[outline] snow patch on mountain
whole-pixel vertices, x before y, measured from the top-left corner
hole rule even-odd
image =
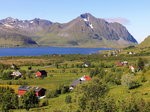
[[[30,21],[31,25],[34,21]]]
[[[92,24],[90,22],[89,24],[90,28],[93,29],[94,28]]]
[[[5,27],[10,28],[14,28],[14,27],[8,24],[3,24]]]

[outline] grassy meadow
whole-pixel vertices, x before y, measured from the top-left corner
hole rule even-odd
[[[77,54],[63,55],[56,55],[34,56],[29,56],[7,57],[0,57],[0,65],[6,65],[10,66],[14,64],[18,66],[20,71],[23,73],[23,77],[16,79],[5,80],[1,78],[0,81],[0,86],[13,88],[17,94],[18,88],[21,85],[25,85],[41,87],[45,88],[50,91],[59,88],[60,85],[65,85],[69,86],[73,80],[77,79],[85,75],[91,76],[93,70],[100,69],[99,75],[104,73],[100,71],[105,71],[105,76],[102,77],[106,81],[109,88],[108,96],[111,96],[117,101],[130,98],[131,97],[141,98],[147,101],[150,101],[150,63],[149,48],[142,49],[136,48],[127,48],[122,50],[116,56],[110,55],[105,57],[104,54],[109,54],[113,51],[106,51],[102,54],[82,55]],[[45,98],[40,100],[40,102],[44,101],[45,99],[49,101],[47,106],[41,106],[37,108],[31,108],[30,111],[33,112],[77,112],[78,106],[76,100],[76,93],[74,90],[69,93],[59,95],[58,97],[52,98]],[[135,88],[129,89],[124,86],[121,81],[122,76],[128,74],[134,74],[134,80],[139,84]],[[131,65],[138,69],[138,63],[139,58],[143,59],[145,63],[144,70],[137,70],[136,72],[132,73],[128,66]],[[48,76],[44,78],[36,78],[35,73],[39,70],[47,70]],[[67,95],[72,95],[72,103],[66,104],[65,99]],[[128,63],[128,65],[119,66],[115,64],[118,62],[121,62],[126,60]],[[24,109],[12,109],[11,112],[28,112]],[[9,67],[3,70],[1,68],[1,73],[7,71],[15,71]],[[84,62],[90,62],[90,67],[84,67]],[[127,52],[135,52],[135,54],[130,54]],[[29,66],[31,68],[29,71]]]

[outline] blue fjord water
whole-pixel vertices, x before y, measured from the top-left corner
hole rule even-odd
[[[114,48],[83,48],[67,47],[27,47],[23,48],[0,48],[0,56],[31,56],[44,55],[59,54],[91,54],[98,53],[98,51],[107,50],[111,50]]]

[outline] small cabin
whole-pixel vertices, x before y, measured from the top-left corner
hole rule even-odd
[[[18,89],[18,95],[24,95],[28,90],[33,89],[34,89],[35,93],[37,97],[41,97],[45,95],[46,89],[39,87],[23,86],[20,86]]]
[[[84,62],[83,66],[86,67],[90,67],[91,66],[90,62]]]
[[[122,66],[125,65],[121,62],[118,62],[117,61],[116,66]]]
[[[74,89],[75,86],[79,84],[83,83],[89,80],[91,80],[91,77],[87,76],[84,76],[78,79],[73,81],[70,86],[70,89]]]
[[[21,77],[22,76],[21,72],[17,71],[15,71],[10,75],[17,77]]]
[[[129,66],[129,70],[130,68],[132,72],[135,72],[135,67],[131,66]]]
[[[42,77],[47,77],[47,72],[45,70],[41,70],[36,73],[36,77],[41,78],[39,77],[44,78]]]

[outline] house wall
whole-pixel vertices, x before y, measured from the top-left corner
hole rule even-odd
[[[38,77],[46,77],[47,75],[47,73],[45,73],[37,72],[36,75]]]
[[[44,96],[45,95],[45,91],[46,90],[42,89],[37,93],[39,97],[40,96]]]
[[[18,95],[23,95],[27,92],[25,90],[18,90]]]
[[[39,71],[38,73],[37,71],[36,76],[41,76],[42,75]]]

